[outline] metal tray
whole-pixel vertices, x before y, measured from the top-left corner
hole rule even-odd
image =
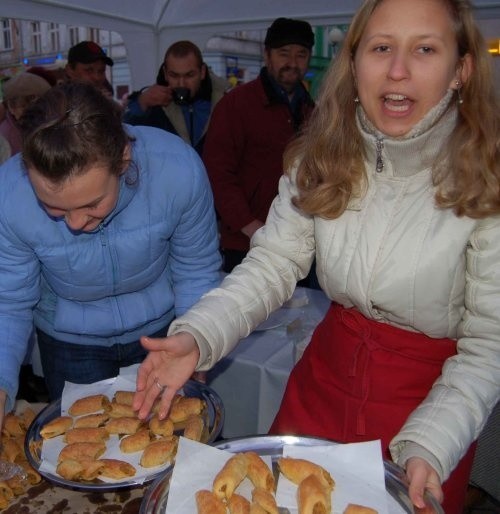
[[[49,421],[61,415],[61,400],[51,403],[39,413],[30,426],[25,438],[25,452],[30,463],[43,477],[57,485],[85,491],[96,491],[103,492],[135,486],[150,482],[165,474],[172,465],[154,472],[145,479],[141,478],[140,480],[132,478],[112,483],[99,481],[91,482],[72,481],[65,479],[58,475],[46,472],[40,469],[41,461],[41,449],[39,443],[41,441],[40,430]],[[211,443],[219,437],[224,423],[224,407],[218,394],[211,388],[202,383],[190,380],[184,386],[182,390],[183,394],[189,397],[197,397],[203,399],[207,404],[208,432],[201,442]]]
[[[235,453],[249,451],[254,451],[260,455],[272,456],[273,468],[278,458],[282,455],[283,445],[316,446],[338,444],[331,441],[319,438],[292,436],[263,436],[250,437],[229,439],[220,441],[213,444],[214,447]],[[386,490],[388,495],[388,508],[389,514],[414,513],[414,508],[408,496],[408,488],[404,472],[400,467],[388,461],[384,461]],[[173,467],[167,470],[149,486],[142,501],[139,514],[164,514],[167,506],[169,483]],[[426,514],[444,514],[440,505],[429,493],[425,498],[427,505]]]

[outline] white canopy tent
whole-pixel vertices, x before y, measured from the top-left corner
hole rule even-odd
[[[347,24],[362,0],[148,0],[0,0],[0,18],[15,18],[48,21],[70,25],[89,26],[120,33],[126,46],[133,87],[141,86],[145,77],[153,77],[167,47],[173,42],[180,39],[190,39],[204,49],[206,43],[212,35],[243,30],[265,29],[276,17],[283,16],[308,20],[313,25]],[[498,37],[500,33],[500,0],[472,0],[485,37]]]

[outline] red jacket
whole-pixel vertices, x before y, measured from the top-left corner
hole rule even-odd
[[[205,142],[203,157],[213,191],[216,209],[220,218],[221,248],[245,251],[249,249],[249,239],[239,230],[255,219],[265,222],[271,204],[278,192],[278,182],[283,172],[282,155],[287,144],[295,135],[302,121],[309,116],[315,104],[304,89],[302,100],[298,108],[299,116],[294,120],[289,106],[279,96],[270,82],[264,67],[259,77],[251,82],[237,87],[226,94],[218,103],[212,115]]]

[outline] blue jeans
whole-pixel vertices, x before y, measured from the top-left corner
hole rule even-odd
[[[62,396],[65,381],[81,384],[87,384],[118,376],[120,368],[142,362],[147,354],[139,341],[123,344],[115,344],[110,347],[83,345],[70,343],[57,340],[40,330],[37,330],[38,343],[40,351],[40,355],[43,372],[49,395],[51,401],[58,399]],[[165,337],[169,326],[151,335],[151,337]]]

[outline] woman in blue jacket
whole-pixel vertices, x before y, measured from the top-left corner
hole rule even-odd
[[[216,223],[210,186],[198,155],[178,137],[157,129],[122,125],[121,114],[115,106],[92,86],[72,83],[52,89],[32,106],[23,118],[24,152],[3,165],[0,192],[0,355],[0,426],[4,411],[12,408],[18,386],[18,375],[33,324],[36,328],[44,373],[51,399],[60,397],[65,382],[90,383],[117,375],[120,367],[143,361],[146,353],[139,340],[142,335],[164,335],[173,318],[184,313],[206,292],[218,284],[220,264]]]

